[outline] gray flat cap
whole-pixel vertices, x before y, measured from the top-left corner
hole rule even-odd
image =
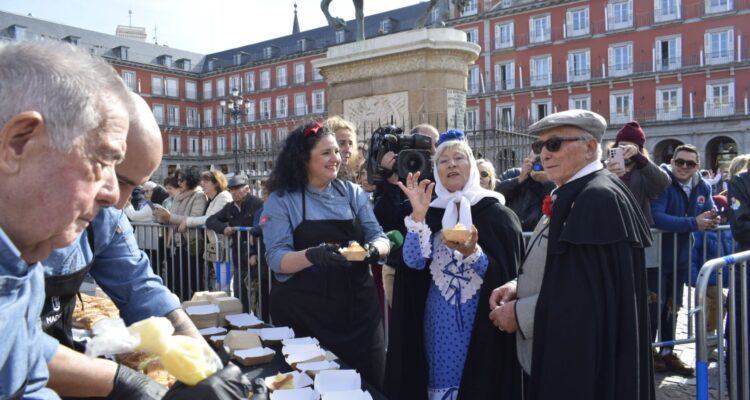
[[[232,188],[240,186],[248,185],[249,181],[247,177],[243,174],[239,174],[234,176],[229,180],[228,185],[229,188]]]
[[[599,114],[587,110],[573,109],[552,114],[538,121],[530,126],[527,133],[533,135],[538,135],[547,130],[558,127],[568,125],[575,126],[584,130],[592,135],[600,142],[606,130],[607,126],[606,120]]]

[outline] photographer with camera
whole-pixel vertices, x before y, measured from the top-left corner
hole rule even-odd
[[[401,129],[394,127],[381,127],[373,133],[367,163],[368,180],[376,186],[374,197],[374,210],[376,218],[386,232],[395,231],[405,236],[406,230],[403,219],[412,212],[409,202],[397,184],[400,179],[403,183],[408,173],[422,170],[420,174],[423,178],[432,179],[431,160],[439,134],[436,128],[427,124],[415,126],[408,135],[403,135]],[[384,267],[385,274],[391,269],[396,270],[393,278],[391,323],[389,329],[389,350],[386,356],[386,373],[384,392],[389,399],[407,399],[423,397],[423,391],[409,392],[419,387],[425,387],[427,380],[427,373],[422,367],[425,362],[423,348],[418,348],[419,358],[401,356],[411,343],[422,343],[425,300],[430,283],[430,271],[410,269],[404,265],[400,248],[391,250]],[[405,376],[409,376],[409,381],[423,382],[423,385],[413,385],[405,380]],[[425,164],[419,165],[423,158]],[[401,177],[399,171],[405,172]],[[415,168],[411,172],[407,168]]]
[[[497,191],[504,195],[506,199],[506,206],[513,210],[519,218],[524,232],[528,232],[532,231],[542,216],[542,204],[545,198],[555,187],[554,183],[548,180],[547,175],[542,166],[540,160],[540,156],[532,152],[524,159],[519,176],[502,181],[498,184]]]

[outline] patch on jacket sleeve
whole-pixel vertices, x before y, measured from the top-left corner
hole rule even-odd
[[[738,198],[732,197],[731,200],[731,206],[730,204],[731,209],[736,211],[737,210],[741,207],[741,204]]]

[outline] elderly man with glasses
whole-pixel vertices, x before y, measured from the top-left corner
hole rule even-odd
[[[698,173],[700,162],[698,150],[694,146],[687,144],[676,148],[670,164],[665,164],[660,167],[669,174],[672,182],[651,205],[651,209],[655,228],[668,232],[662,235],[661,246],[661,269],[649,269],[648,276],[649,290],[659,295],[658,307],[661,307],[660,341],[670,341],[674,339],[674,328],[677,313],[682,304],[683,290],[687,277],[689,265],[690,237],[691,233],[715,228],[719,222],[719,218],[714,208],[711,187]],[[662,346],[660,353],[654,355],[654,367],[657,372],[669,371],[685,376],[693,376],[694,369],[684,364],[673,352],[673,346]],[[656,338],[656,331],[659,326],[656,309],[651,309],[651,331],[652,339]],[[675,243],[678,243],[675,260]]]
[[[644,248],[651,243],[651,236],[644,215],[629,190],[616,176],[604,169],[601,161],[601,139],[606,129],[606,121],[599,115],[587,110],[569,110],[551,115],[530,126],[530,133],[539,135],[539,140],[532,145],[549,177],[557,186],[543,206],[544,217],[539,221],[527,246],[526,255],[516,279],[494,290],[489,300],[490,318],[501,331],[516,333],[519,361],[526,374],[526,399],[570,398],[575,399],[651,399],[655,398],[647,315]]]

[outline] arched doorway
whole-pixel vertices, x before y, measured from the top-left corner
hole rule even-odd
[[[737,144],[733,139],[726,136],[718,136],[709,141],[706,147],[706,153],[707,159],[705,165],[706,168],[716,171],[719,168],[723,170],[728,170],[731,162],[738,154],[738,148]]]
[[[664,163],[670,163],[675,150],[678,146],[684,144],[681,141],[673,139],[668,139],[660,142],[654,147],[654,151],[652,155],[652,159],[657,165]]]

